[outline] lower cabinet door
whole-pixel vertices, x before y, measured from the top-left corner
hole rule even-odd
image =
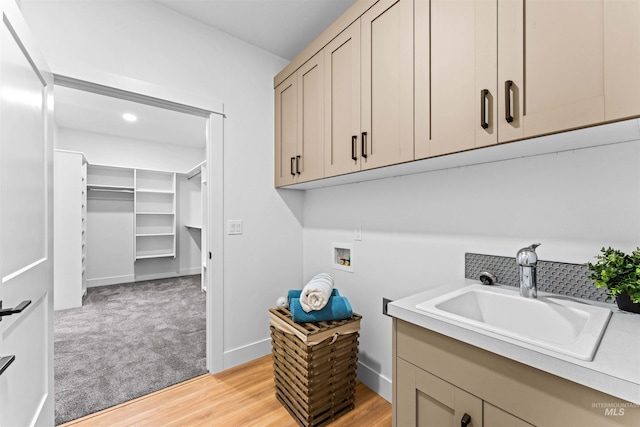
[[[405,427],[409,426],[432,427],[483,427],[483,404],[482,400],[423,370],[401,359],[398,359],[397,366],[397,418],[395,425]]]
[[[521,419],[510,414],[484,401],[484,419],[486,427],[532,427],[533,425],[526,422]]]

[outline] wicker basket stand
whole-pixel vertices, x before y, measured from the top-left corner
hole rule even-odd
[[[294,323],[287,308],[280,307],[270,310],[272,348],[276,397],[300,425],[306,427],[326,425],[354,408],[356,381],[356,370],[359,332],[361,316],[356,314],[349,319],[337,321],[306,323]]]

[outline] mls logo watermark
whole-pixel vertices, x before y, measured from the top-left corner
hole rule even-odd
[[[624,414],[625,408],[605,408],[605,416],[624,416]]]
[[[593,408],[600,408],[604,410],[604,415],[608,417],[621,417],[625,415],[625,409],[630,408],[636,408],[640,407],[639,405],[627,402],[614,402],[610,403],[604,402],[591,403]]]

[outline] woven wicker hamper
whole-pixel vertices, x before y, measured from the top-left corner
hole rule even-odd
[[[361,316],[356,314],[349,319],[337,321],[306,323],[294,323],[287,308],[281,307],[270,310],[272,348],[276,396],[300,426],[321,426],[327,424],[354,408],[356,381],[356,370],[359,332]]]

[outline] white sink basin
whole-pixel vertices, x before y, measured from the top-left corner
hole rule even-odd
[[[416,308],[447,322],[455,324],[461,324],[530,344],[534,346],[587,361],[592,361],[606,327],[611,314],[609,309],[580,302],[571,298],[538,292],[538,299],[528,299],[520,296],[516,288],[492,287],[475,284],[417,304]]]

